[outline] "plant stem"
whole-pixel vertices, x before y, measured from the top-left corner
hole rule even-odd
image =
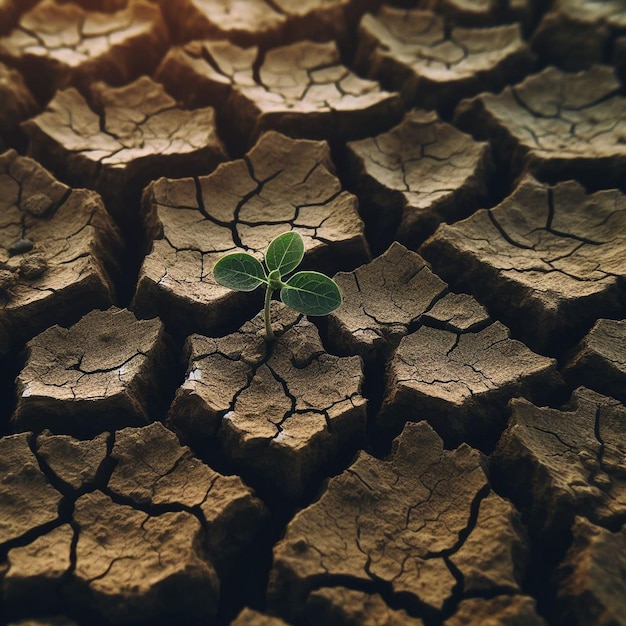
[[[274,289],[273,291],[268,284],[266,291],[265,298],[264,314],[266,334],[266,340],[271,342],[274,338],[274,334],[272,328],[270,317],[270,304]]]

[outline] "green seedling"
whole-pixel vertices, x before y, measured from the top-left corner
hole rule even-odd
[[[290,231],[282,234],[273,239],[268,246],[265,253],[265,266],[252,255],[244,252],[231,253],[221,258],[214,267],[213,276],[218,283],[233,290],[250,292],[262,285],[266,285],[264,316],[267,341],[274,338],[270,317],[270,302],[275,291],[280,290],[280,298],[284,303],[298,312],[313,316],[327,315],[341,305],[342,299],[339,289],[334,280],[321,273],[313,271],[299,271],[286,280],[286,275],[294,271],[300,264],[304,255],[304,243],[302,237],[296,232]]]

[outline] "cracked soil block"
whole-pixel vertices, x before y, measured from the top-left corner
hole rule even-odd
[[[536,602],[528,596],[520,595],[497,595],[492,598],[471,598],[461,601],[455,614],[444,622],[444,626],[548,626],[547,621],[536,612]]]
[[[80,440],[68,435],[55,435],[48,431],[44,431],[36,438],[36,453],[41,463],[47,468],[49,476],[53,475],[57,486],[65,492],[69,491],[80,492],[95,484],[100,477],[103,466],[108,454],[109,433],[103,433],[92,439]]]
[[[280,618],[269,616],[249,608],[244,608],[238,615],[234,621],[232,621],[230,626],[290,626]]]
[[[415,10],[409,11],[383,6],[376,15],[367,14],[359,25],[359,45],[354,64],[371,77],[382,81],[385,86],[401,93],[406,102],[428,109],[438,108],[448,112],[459,99],[487,91],[498,91],[505,85],[519,81],[534,68],[534,57],[522,38],[519,24],[513,24],[488,28],[446,28],[444,18],[429,11]]]
[[[452,225],[443,225],[419,250],[442,277],[457,285],[465,285],[531,347],[542,352],[559,350],[578,337],[598,318],[618,315],[626,309],[626,257],[623,252],[626,241],[626,196],[617,190],[604,190],[589,195],[579,184],[572,181],[550,185],[542,184],[527,175],[510,196],[493,209],[479,211],[463,221]]]
[[[337,46],[334,42],[319,43],[304,41],[270,50],[261,57],[255,48],[245,50],[232,45],[197,41],[181,50],[173,50],[158,70],[157,78],[187,103],[202,102],[221,107],[225,125],[247,145],[257,140],[262,132],[272,129],[291,136],[338,141],[363,137],[387,129],[403,115],[399,94],[381,90],[377,82],[359,77],[342,64]]]
[[[10,615],[11,612],[19,613],[19,606],[33,602],[33,598],[37,598],[37,604],[41,607],[59,608],[58,596],[72,566],[71,553],[75,530],[68,524],[63,524],[22,547],[16,547],[10,550],[7,557],[8,565],[6,574],[0,584],[4,607]]]
[[[242,249],[259,256],[273,238],[287,230],[294,230],[302,234],[306,249],[304,266],[327,272],[351,268],[369,259],[369,251],[358,214],[356,197],[342,190],[326,143],[292,139],[269,131],[244,158],[220,165],[215,172],[205,177],[174,180],[162,179],[151,184],[144,195],[143,208],[147,232],[154,243],[143,264],[132,308],[144,317],[158,316],[174,327],[211,334],[221,329],[233,330],[261,307],[261,291],[250,294],[232,291],[216,283],[212,275],[213,266],[226,253]]]
[[[328,316],[328,341],[334,350],[342,354],[358,354],[368,363],[374,360],[387,360],[402,338],[417,325],[423,316],[451,330],[456,329],[461,332],[487,325],[490,320],[485,310],[470,296],[458,294],[447,294],[447,284],[432,273],[423,258],[395,241],[383,255],[349,273],[337,273],[334,278],[342,293],[344,300],[341,307]]]
[[[512,416],[493,457],[494,470],[505,488],[515,500],[523,504],[533,530],[540,532],[548,539],[555,538],[561,541],[571,526],[576,515],[581,515],[598,524],[623,524],[626,518],[626,408],[619,401],[581,387],[575,391],[569,403],[560,409],[536,407],[525,399],[516,399],[511,402]]]
[[[187,623],[206,622],[216,617],[219,588],[219,580],[212,565],[204,557],[201,541],[202,525],[193,514],[182,511],[152,515],[125,505],[118,504],[100,492],[93,492],[78,499],[73,517],[78,528],[78,539],[76,545],[76,563],[73,579],[77,600],[113,624],[134,624],[141,621],[161,623],[167,618]]]
[[[525,547],[517,514],[511,505],[491,491],[481,463],[481,454],[464,444],[454,451],[443,451],[442,441],[425,422],[407,425],[396,442],[390,459],[382,461],[362,452],[346,471],[330,480],[319,500],[297,513],[287,528],[285,536],[274,548],[274,565],[270,576],[269,597],[271,605],[287,617],[298,615],[308,595],[320,586],[346,585],[373,592],[384,587],[395,602],[415,614],[441,611],[446,603],[459,601],[465,594],[486,593],[496,589],[516,593],[525,564]]]
[[[22,343],[54,323],[68,323],[95,307],[106,307],[112,305],[113,291],[109,273],[117,274],[122,245],[118,230],[104,208],[100,196],[90,191],[72,189],[56,180],[37,163],[10,150],[0,156],[0,355],[22,347]]]
[[[307,0],[296,2],[289,0],[247,0],[243,2],[236,0],[182,0],[175,3],[170,0],[159,0],[168,23],[179,40],[202,39],[228,39],[241,46],[260,45],[266,48],[297,40],[308,39],[325,41],[335,39],[345,42],[349,33],[349,23],[375,4],[375,0]]]
[[[550,64],[557,65],[567,70],[579,70],[604,61],[606,53],[614,36],[619,33],[626,34],[626,2],[622,0],[604,0],[600,2],[592,0],[555,0],[537,28],[532,39],[533,48]]]
[[[166,174],[172,177],[208,173],[220,162],[227,158],[223,145],[217,134],[213,108],[206,108],[189,111],[181,109],[173,98],[166,93],[161,85],[144,76],[124,87],[113,88],[103,83],[92,84],[90,92],[95,103],[92,107],[76,89],[70,88],[57,93],[44,112],[22,125],[29,136],[29,154],[70,180],[81,183],[101,193],[110,212],[122,223],[138,213],[141,190],[149,181]]]
[[[427,419],[444,439],[447,445],[458,445],[463,440],[483,449],[488,449],[495,443],[506,422],[506,404],[511,397],[521,395],[545,401],[560,390],[562,382],[556,370],[556,361],[534,353],[525,344],[510,338],[508,329],[499,322],[490,323],[483,318],[478,325],[471,324],[467,327],[441,327],[439,319],[449,317],[459,310],[466,312],[471,321],[478,309],[469,296],[460,301],[458,296],[441,300],[432,318],[425,316],[422,325],[414,332],[405,336],[387,366],[385,395],[380,413],[375,420],[382,431],[396,433],[400,431],[405,421]]]
[[[92,311],[68,329],[58,326],[51,327],[29,342],[27,361],[17,380],[17,405],[12,418],[13,427],[18,430],[42,430],[48,428],[54,432],[82,435],[94,435],[107,430],[133,425],[143,425],[153,420],[170,355],[162,323],[158,320],[137,320],[131,311],[113,307],[105,311]]]
[[[560,623],[578,626],[609,624],[616,626],[625,626],[626,620],[624,610],[626,594],[626,528],[613,532],[593,524],[582,518],[577,518],[573,528],[574,541],[557,572],[557,600]]]
[[[85,92],[92,82],[99,80],[118,85],[126,83],[143,74],[150,74],[164,53],[168,42],[167,30],[159,9],[153,3],[142,0],[134,0],[125,8],[113,14],[86,11],[73,3],[59,4],[52,0],[44,0],[20,18],[19,23],[11,33],[0,39],[0,59],[20,69],[33,93],[42,103],[50,99],[56,90],[74,85]]]
[[[58,519],[58,509],[62,495],[51,486],[40,468],[37,458],[31,448],[32,436],[29,432],[0,438],[0,507],[2,511],[0,518],[0,548],[3,552],[17,540],[21,540],[32,532],[46,528]]]
[[[369,238],[379,246],[395,239],[407,245],[418,245],[435,230],[440,221],[452,222],[468,216],[487,196],[493,167],[489,144],[476,142],[450,125],[440,121],[435,113],[415,110],[406,114],[402,122],[391,130],[378,136],[347,143],[347,149],[351,180],[360,200],[360,209],[365,221]]]
[[[8,550],[6,566],[0,587],[7,612],[19,614],[20,607],[37,596],[39,611],[63,611],[70,605],[98,624],[168,623],[168,619],[187,624],[207,623],[216,616],[220,582],[216,572],[229,573],[255,541],[267,518],[265,507],[237,477],[220,475],[193,456],[188,448],[181,446],[174,434],[157,422],[143,428],[129,428],[82,442],[67,436],[44,433],[33,442],[29,433],[0,439],[0,503],[4,509],[0,526],[0,551]],[[37,463],[73,504],[60,509],[61,494],[51,487]],[[68,513],[72,511],[70,524],[60,522]]]
[[[261,314],[244,325],[239,332],[217,339],[194,335],[188,341],[186,347],[189,363],[185,382],[179,389],[170,410],[169,421],[189,439],[217,435],[225,454],[248,479],[269,493],[277,493],[286,498],[297,499],[348,450],[354,450],[364,438],[366,400],[360,395],[363,378],[361,358],[357,357],[336,357],[325,352],[315,326],[282,304],[276,303],[272,308],[277,338],[268,348],[264,335],[264,324]]]
[[[345,624],[351,626],[423,626],[423,621],[418,618],[411,617],[402,609],[394,610],[387,605],[379,594],[371,594],[338,586],[318,589],[311,592],[308,597],[306,606],[307,610],[305,623],[309,626],[313,626],[317,624]]]
[[[455,112],[455,124],[482,139],[489,139],[494,145],[496,158],[504,164],[511,162],[511,178],[526,170],[543,179],[552,180],[577,179],[593,188],[624,185],[623,171],[626,166],[626,99],[620,93],[621,86],[613,68],[599,65],[575,74],[569,74],[554,67],[549,67],[512,87],[508,87],[498,94],[482,94],[460,103]]]
[[[563,371],[576,384],[584,384],[602,393],[617,398],[626,404],[626,320],[617,320],[599,319],[577,347],[575,352]]]
[[[232,561],[250,546],[266,520],[266,511],[264,506],[238,476],[225,476],[215,471],[195,457],[186,446],[181,446],[175,434],[158,422],[142,428],[126,428],[116,433],[111,458],[116,464],[107,486],[114,495],[134,503],[140,507],[150,507],[154,510],[180,509],[193,513],[201,519],[205,535],[204,541],[219,571],[232,569]]]
[[[349,273],[338,273],[334,278],[341,290],[344,300],[341,307],[329,315],[328,321],[329,327],[328,340],[335,350],[343,354],[359,354],[366,362],[388,357],[400,340],[435,301],[444,295],[447,285],[431,271],[419,255],[394,242],[383,255]]]

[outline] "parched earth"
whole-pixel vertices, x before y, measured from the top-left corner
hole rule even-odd
[[[0,626],[626,626],[626,0],[0,0]],[[266,341],[261,292],[233,292],[214,281],[212,268],[224,254],[242,250],[260,258],[270,239],[288,230],[299,232],[305,244],[303,267],[333,275],[343,295],[343,305],[327,317],[308,317],[272,301],[273,342]]]

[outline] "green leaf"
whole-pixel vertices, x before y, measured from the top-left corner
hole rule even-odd
[[[305,251],[303,239],[299,233],[291,231],[282,234],[273,239],[268,246],[265,255],[265,262],[269,271],[278,270],[281,276],[284,276],[295,269],[301,262]]]
[[[314,316],[326,315],[340,306],[342,302],[341,294],[337,285],[332,279],[318,272],[308,271],[303,271],[295,274],[290,278],[280,292],[281,300],[289,306],[299,312]]]
[[[221,258],[214,267],[213,272],[214,279],[220,284],[229,288],[240,291],[252,291],[262,284],[267,283],[265,272],[261,263],[254,257],[247,253],[232,253]]]

